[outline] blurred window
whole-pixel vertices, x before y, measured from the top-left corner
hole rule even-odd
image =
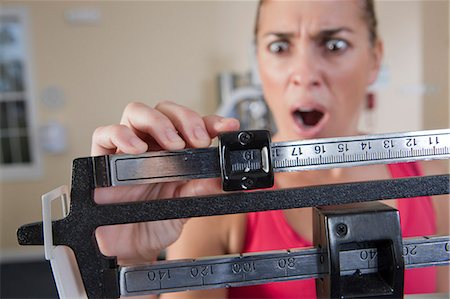
[[[24,8],[12,8],[0,10],[0,134],[0,174],[2,179],[22,179],[37,175],[40,171],[37,150],[35,143],[33,113],[30,86],[31,88],[30,66],[27,42],[27,14]]]

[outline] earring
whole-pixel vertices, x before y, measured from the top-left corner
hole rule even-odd
[[[374,120],[374,114],[376,106],[376,97],[374,93],[369,91],[366,95],[365,106],[364,108],[365,120],[364,126],[366,131],[371,133],[374,132],[375,121]]]

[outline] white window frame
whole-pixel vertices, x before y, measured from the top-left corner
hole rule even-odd
[[[30,28],[29,24],[29,13],[27,7],[16,5],[12,6],[2,5],[0,12],[0,17],[3,18],[10,16],[17,19],[22,26],[23,41],[24,49],[23,65],[24,69],[24,83],[25,89],[22,95],[26,106],[27,127],[29,138],[29,150],[31,162],[26,164],[0,164],[0,181],[20,181],[32,179],[39,179],[42,175],[42,157],[38,141],[38,131],[36,119],[36,103],[32,73],[32,69],[33,65],[31,59],[31,41],[29,32]],[[0,101],[8,101],[8,98],[15,97],[14,93],[4,92],[0,92]]]

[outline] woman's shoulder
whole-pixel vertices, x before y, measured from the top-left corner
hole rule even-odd
[[[420,162],[420,166],[422,169],[424,175],[431,175],[448,174],[449,172],[449,164],[447,160],[433,160],[431,161],[424,161]]]
[[[391,164],[387,165],[392,175],[395,178],[400,177],[419,176],[426,175],[430,175],[447,174],[449,171],[449,165],[447,161],[441,160],[433,160],[429,161],[404,162],[401,163]]]

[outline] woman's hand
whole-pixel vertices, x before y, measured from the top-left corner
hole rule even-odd
[[[162,102],[152,108],[140,103],[131,103],[125,108],[120,124],[97,128],[93,134],[91,156],[121,153],[132,154],[140,154],[147,151],[166,150],[179,150],[185,148],[206,148],[220,132],[239,130],[239,122],[235,119],[225,118],[214,115],[203,117],[190,109],[171,102]],[[155,260],[160,251],[175,241],[180,235],[183,225],[188,219],[178,219],[161,221],[100,227],[96,232],[97,241],[103,254],[110,256],[117,256],[120,265],[141,263]],[[95,201],[99,204],[126,202],[156,199],[204,195],[222,192],[219,179],[205,179],[188,181],[104,188],[95,189]]]

